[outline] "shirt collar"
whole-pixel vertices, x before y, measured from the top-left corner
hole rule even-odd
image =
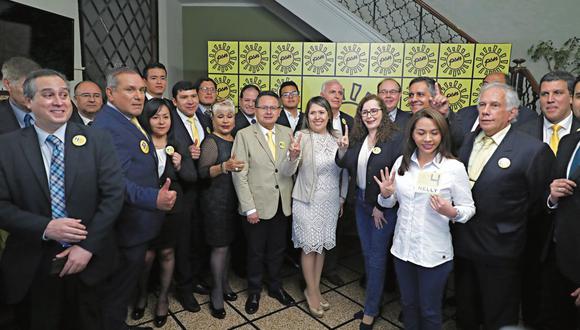
[[[548,120],[545,116],[543,122],[544,130],[551,129],[553,124],[557,124],[561,127],[567,130],[570,130],[572,122],[573,115],[572,111],[568,116],[559,122],[557,123],[553,123]]]
[[[33,125],[33,126],[36,131],[38,138],[39,143],[41,146],[45,143],[47,138],[49,135],[53,135],[57,137],[60,141],[64,143],[65,141],[65,135],[67,124],[68,123],[65,123],[57,129],[54,133],[49,133],[38,127],[39,126]]]
[[[265,135],[270,131],[264,127],[258,122],[256,122],[260,129],[263,134]],[[271,131],[273,135],[274,134],[275,135],[275,124]]]
[[[508,124],[505,128],[499,131],[490,138],[494,141],[495,145],[500,145],[507,133],[511,127],[511,124]],[[484,131],[482,130],[477,136],[474,142],[474,144],[480,143],[483,139],[486,136]]]
[[[24,118],[26,114],[30,114],[31,115],[34,120],[36,118],[32,112],[28,112],[24,110],[15,103],[9,97],[9,103],[19,123],[24,124]]]
[[[129,120],[133,119],[132,118],[131,116],[128,116],[122,112],[115,106],[112,103],[108,102],[107,103],[108,107],[109,106],[118,112],[122,115]]]
[[[424,167],[425,167],[431,164],[438,168],[441,168],[443,158],[440,153],[437,153],[432,161],[426,163]],[[416,149],[414,153],[411,156],[410,160],[416,164],[419,168],[418,154],[418,150]]]

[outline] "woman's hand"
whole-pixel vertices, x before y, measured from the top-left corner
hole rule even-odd
[[[299,133],[297,138],[295,139],[290,133],[290,140],[289,153],[290,161],[293,161],[297,159],[300,154],[301,150],[300,145],[302,135],[303,134]]]
[[[457,210],[452,206],[451,202],[437,195],[432,195],[430,199],[430,204],[433,209],[440,214],[447,217],[452,219],[456,217],[457,217]]]
[[[181,167],[181,163],[182,157],[179,153],[175,152],[174,152],[171,157],[171,160],[176,171],[180,171]]]
[[[340,150],[342,151],[346,151],[348,149],[349,145],[349,129],[348,125],[345,125],[345,133],[342,137],[338,138],[337,142]]]
[[[381,169],[380,172],[381,179],[379,180],[376,176],[372,176],[378,185],[380,189],[380,193],[383,198],[387,198],[391,196],[395,191],[395,176],[396,172],[392,171],[390,174],[387,166],[385,169]]]
[[[235,155],[236,154],[232,155],[230,159],[223,163],[223,167],[226,171],[233,172],[238,172],[242,170],[243,169],[245,165],[244,161],[237,160]]]
[[[386,224],[387,224],[387,220],[386,220],[382,211],[380,210],[375,206],[373,209],[372,214],[374,220],[375,226],[378,229],[382,229],[385,223]]]

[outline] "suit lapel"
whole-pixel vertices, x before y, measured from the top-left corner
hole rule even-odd
[[[276,164],[276,162],[274,159],[267,142],[265,137],[257,123],[253,125],[254,133],[255,135],[257,140],[268,156],[272,163]]]
[[[511,143],[513,130],[513,125],[509,130],[504,138],[500,144],[492,155],[482,169],[478,179],[475,183],[473,189],[475,189],[480,181],[481,178],[489,177],[491,173],[498,170],[498,163],[499,159],[503,158],[512,159],[511,155],[513,150],[513,144]],[[486,185],[486,187],[490,187],[492,185]]]
[[[45,195],[48,200],[50,200],[50,195],[47,176],[36,132],[32,127],[22,129],[22,144],[21,142],[22,151],[28,161],[33,173],[37,180],[41,190]]]
[[[75,180],[76,179],[77,169],[80,168],[80,163],[82,163],[83,159],[82,155],[83,151],[86,146],[76,146],[72,144],[72,140],[74,136],[80,135],[84,136],[80,130],[71,123],[69,123],[66,129],[64,145],[65,147],[65,187],[66,201],[69,197]]]

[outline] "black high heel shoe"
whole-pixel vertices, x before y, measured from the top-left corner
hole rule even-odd
[[[159,328],[163,327],[166,323],[167,322],[168,314],[162,316],[156,315],[155,315],[154,319],[154,323],[155,327]]]
[[[224,319],[226,316],[226,312],[224,308],[218,309],[214,308],[212,300],[210,298],[209,302],[209,306],[211,315],[215,318],[220,319]]]
[[[134,320],[140,320],[142,317],[143,319],[145,309],[147,306],[147,301],[144,307],[140,308],[136,307],[138,304],[138,302],[134,304],[135,308],[134,306],[132,313],[131,314],[131,318]]]

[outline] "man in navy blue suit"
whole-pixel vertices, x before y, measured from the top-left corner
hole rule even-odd
[[[136,121],[136,117],[142,113],[145,97],[145,85],[139,73],[123,66],[108,73],[106,93],[109,101],[98,114],[94,122],[93,127],[105,130],[112,136],[121,165],[126,188],[124,205],[116,224],[116,233],[121,256],[120,265],[108,281],[104,294],[104,308],[105,328],[113,330],[126,328],[125,322],[127,307],[143,267],[148,243],[159,234],[165,212],[172,208],[176,198],[176,192],[167,190],[171,182],[167,182],[159,189],[155,148],[150,138]]]
[[[526,238],[528,217],[542,207],[543,192],[549,181],[549,173],[554,157],[547,145],[513,128],[510,123],[519,104],[517,94],[508,84],[492,83],[482,87],[479,99],[479,129],[467,136],[459,152],[460,159],[467,167],[477,214],[467,223],[453,225],[453,237],[455,253],[457,319],[458,329],[478,329],[482,322],[485,329],[497,329],[505,326],[518,325],[521,281],[521,264]]]
[[[377,95],[382,99],[386,106],[389,114],[391,121],[395,123],[401,132],[403,132],[405,128],[407,123],[411,116],[411,112],[404,111],[397,107],[400,101],[401,93],[401,87],[399,83],[394,79],[390,78],[386,78],[381,81],[377,86]]]

